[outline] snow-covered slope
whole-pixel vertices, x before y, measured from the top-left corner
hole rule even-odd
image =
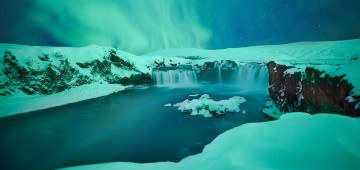
[[[254,46],[250,47],[236,48],[213,50],[207,50],[187,48],[175,49],[169,49],[157,51],[144,55],[147,56],[178,57],[185,57],[194,56],[203,57],[206,59],[212,59],[219,60],[226,59],[236,61],[244,61],[257,62],[255,61],[264,62],[272,61],[275,59],[280,61],[284,60],[286,61],[300,59],[298,60],[307,59],[313,61],[318,61],[323,63],[322,59],[323,60],[336,59],[342,59],[349,58],[359,55],[359,49],[360,39],[353,40],[335,41],[313,42],[300,42],[281,45],[276,45]],[[301,62],[301,61],[296,61],[296,63]],[[306,63],[306,61],[302,61],[302,62]]]
[[[121,82],[122,78],[141,73],[129,62],[129,58],[134,58],[133,55],[110,48],[106,48],[93,45],[81,48],[57,47],[35,47],[7,44],[0,44],[0,52],[4,55],[0,60],[0,68],[1,86],[0,91],[2,95],[9,95],[18,90],[22,91],[28,94],[51,94],[60,92],[64,90],[86,84],[106,82],[113,83]]]
[[[36,70],[42,70],[49,66],[50,62],[54,66],[60,66],[62,60],[69,60],[69,65],[75,68],[79,68],[81,72],[88,73],[77,64],[75,63],[84,63],[91,62],[95,60],[103,60],[108,58],[111,51],[113,51],[124,60],[127,61],[135,55],[121,51],[115,50],[114,48],[104,47],[93,45],[85,47],[76,48],[70,47],[50,47],[34,46],[30,46],[11,44],[0,44],[0,50],[1,54],[5,54],[5,51],[8,51],[16,57],[19,65],[30,68]],[[3,69],[4,67],[4,58],[1,58],[1,62],[2,64],[0,68]],[[129,74],[123,73],[124,75],[130,76]],[[117,73],[121,73],[123,72],[114,72]]]
[[[64,168],[70,170],[84,170],[107,169],[105,170],[126,169],[132,170],[153,169],[159,170],[166,169],[178,170],[187,169],[202,169],[206,170],[215,169],[315,169],[360,169],[360,136],[358,132],[360,131],[360,119],[346,117],[338,115],[328,114],[309,115],[304,113],[294,113],[283,115],[280,120],[263,123],[253,123],[240,126],[226,132],[217,137],[213,142],[206,146],[202,153],[197,155],[188,157],[177,163],[166,162],[141,164],[131,163],[110,163],[80,166],[78,167]]]
[[[137,57],[128,53],[109,48],[92,45],[87,47],[78,48],[62,47],[48,47],[28,46],[9,44],[0,44],[0,53],[4,54],[0,59],[0,117],[16,114],[29,111],[62,105],[108,94],[124,89],[124,85],[138,84],[150,82],[150,75],[144,74],[136,68],[130,59],[134,59]]]

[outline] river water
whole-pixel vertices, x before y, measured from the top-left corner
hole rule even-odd
[[[241,89],[236,85],[217,84],[205,84],[184,88],[168,88],[152,86],[141,86],[106,96],[53,108],[21,114],[0,119],[0,169],[51,169],[78,165],[121,161],[138,162],[179,161],[183,158],[190,155],[200,153],[205,145],[209,144],[216,136],[234,127],[247,123],[268,121],[267,117],[261,112],[269,95],[263,91],[252,91]],[[188,95],[195,94],[206,94],[210,95],[214,100],[227,99],[236,95],[244,97],[248,100],[239,107],[247,113],[228,113],[222,116],[217,115],[210,118],[206,118],[199,116],[191,116],[178,110],[174,107],[164,107],[168,103],[175,103],[194,98]]]

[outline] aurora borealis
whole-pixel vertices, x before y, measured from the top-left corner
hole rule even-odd
[[[291,0],[287,1],[283,0],[230,0],[226,1],[220,0],[190,0],[186,1],[168,0],[74,0],[14,0],[12,1],[0,2],[0,43],[13,43],[29,45],[84,46],[93,44],[112,47],[137,54],[142,54],[165,48],[178,48],[189,47],[211,49],[226,48],[268,44],[277,44],[301,41],[313,41],[336,40],[360,38],[360,1],[356,0],[343,1],[339,0],[305,0],[299,1]]]

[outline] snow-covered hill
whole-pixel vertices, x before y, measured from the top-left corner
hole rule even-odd
[[[9,44],[0,44],[0,53],[4,55],[0,59],[0,101],[0,116],[4,116],[36,110],[62,105],[108,94],[124,89],[125,85],[150,83],[150,76],[138,70],[130,59],[134,60],[137,57],[128,53],[109,48],[92,45],[87,47],[78,48],[62,47],[46,47],[28,46]]]
[[[133,55],[110,48],[106,48],[92,45],[87,47],[80,48],[46,47],[35,47],[4,44],[0,44],[0,50],[3,55],[0,61],[1,62],[0,69],[3,71],[0,73],[2,86],[0,95],[9,95],[13,92],[19,90],[30,95],[35,94],[44,94],[46,95],[60,92],[68,89],[86,84],[106,82],[112,84],[127,84],[125,77],[129,77],[140,73],[129,60]]]

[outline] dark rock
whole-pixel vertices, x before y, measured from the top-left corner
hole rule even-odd
[[[151,76],[148,74],[141,73],[139,74],[134,74],[129,77],[111,77],[113,78],[108,77],[107,80],[108,83],[113,84],[131,85],[137,85],[146,84],[150,84],[151,82]]]
[[[166,67],[165,62],[165,58],[161,61],[154,61],[154,68],[162,67]]]
[[[44,54],[41,56],[39,56],[39,59],[42,61],[49,61],[50,59],[48,54]]]
[[[122,68],[126,68],[130,70],[135,70],[135,67],[130,62],[126,61],[118,56],[116,52],[117,51],[111,50],[110,53],[110,60],[114,65]]]
[[[92,62],[93,63],[92,66],[91,74],[94,75],[99,75],[105,77],[111,74],[111,63],[109,61],[105,60],[101,61],[97,59]]]
[[[93,62],[89,62],[88,64],[88,62],[84,63],[81,63],[77,62],[76,64],[81,68],[88,68],[93,65]]]
[[[285,71],[291,67],[276,64],[275,62],[268,62],[269,78],[269,94],[275,105],[283,112],[291,112],[298,111],[312,113],[327,113],[325,112],[342,114],[354,117],[360,117],[360,110],[355,109],[356,102],[350,102],[346,100],[353,88],[354,87],[342,78],[345,76],[340,76],[332,77],[328,75],[320,76],[324,73],[310,67],[305,68],[305,73],[296,72],[293,74],[285,74]],[[353,97],[357,98],[358,96]]]
[[[231,71],[237,68],[237,66],[238,66],[236,62],[229,60],[222,60],[220,64],[221,65],[221,69],[224,70]]]
[[[176,70],[192,70],[192,66],[190,65],[177,65],[179,66],[164,67],[159,67],[153,68],[153,71],[161,71]]]
[[[206,62],[201,66],[201,70],[212,70],[216,68],[216,63],[214,62]]]
[[[30,95],[35,94],[34,89],[30,88],[32,87],[22,86],[24,87],[20,87],[20,91],[21,90],[26,93]]]
[[[182,58],[192,60],[197,60],[206,59],[204,57],[198,56],[177,56],[175,57]]]

